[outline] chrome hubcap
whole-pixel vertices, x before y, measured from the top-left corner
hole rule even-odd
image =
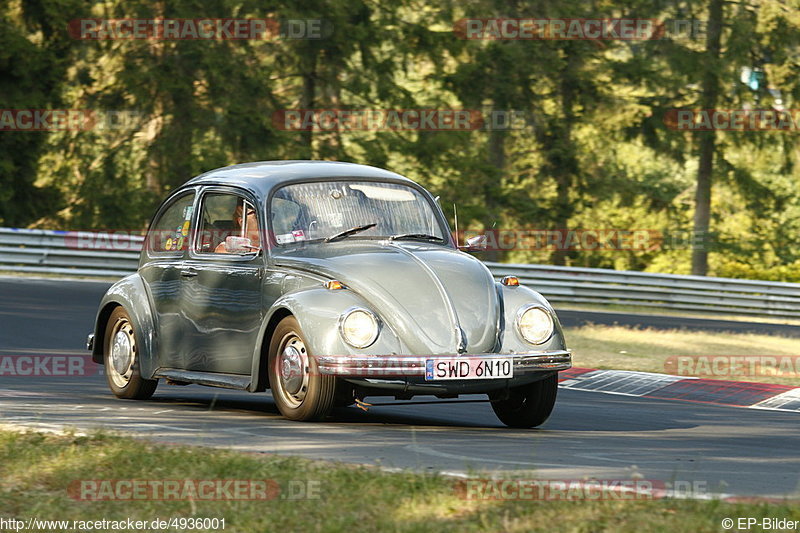
[[[291,394],[296,394],[300,389],[302,385],[302,363],[300,353],[294,346],[287,346],[284,351],[281,358],[281,376],[285,390]]]
[[[111,337],[110,358],[110,365],[107,365],[107,371],[115,385],[121,388],[127,385],[133,373],[136,347],[133,329],[130,323],[125,319],[120,319],[114,326]]]
[[[111,351],[112,363],[115,370],[120,374],[124,374],[127,369],[130,365],[131,353],[131,345],[130,338],[123,331],[119,331],[115,336]]]
[[[277,364],[277,372],[279,380],[277,393],[281,394],[284,401],[293,407],[300,407],[308,391],[309,369],[307,350],[302,340],[296,334],[290,334],[284,342],[282,349],[279,353]]]

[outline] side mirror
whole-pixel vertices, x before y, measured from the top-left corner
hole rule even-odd
[[[486,235],[478,235],[468,238],[465,245],[460,247],[462,249],[466,251],[478,252],[479,251],[485,251],[488,246],[488,240]]]
[[[253,246],[251,241],[249,238],[237,236],[228,236],[225,241],[225,246],[228,253],[237,253],[242,254],[255,252],[259,250],[259,247]]]

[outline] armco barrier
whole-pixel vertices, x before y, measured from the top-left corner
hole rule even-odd
[[[0,270],[23,272],[68,274],[90,276],[120,277],[136,270],[138,266],[139,254],[143,237],[136,236],[43,230],[0,228]],[[96,244],[96,248],[84,247],[80,238],[91,236],[88,240]]]
[[[609,270],[604,269],[492,263],[486,263],[495,276],[516,275],[521,283],[540,292],[552,302],[633,305],[648,308],[699,311],[715,313],[785,317],[800,317],[800,284],[789,283]],[[39,273],[50,273],[110,277],[123,276],[136,270],[143,237],[96,233],[0,228],[0,270]]]
[[[662,274],[589,268],[487,263],[494,276],[516,275],[521,283],[536,289],[551,301],[556,302],[631,305],[653,308],[703,311],[718,313],[750,315],[767,315],[785,317],[800,317],[800,284],[684,275]]]

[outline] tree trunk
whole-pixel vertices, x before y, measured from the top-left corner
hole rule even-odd
[[[506,149],[505,144],[506,136],[506,131],[499,129],[494,129],[490,132],[489,141],[489,161],[496,171],[490,178],[491,182],[486,184],[485,189],[485,197],[487,212],[486,220],[484,220],[484,226],[486,230],[490,230],[495,227],[498,221],[498,212],[497,197],[501,189],[501,182],[506,164]],[[494,248],[486,251],[484,257],[486,261],[496,262],[500,260],[501,256],[500,250]]]
[[[697,185],[695,197],[694,228],[695,243],[699,240],[700,244],[693,244],[692,253],[692,274],[705,276],[708,271],[708,262],[707,237],[710,226],[711,200],[711,192],[716,144],[716,133],[713,129],[707,132],[700,132],[699,151],[699,161],[697,175]],[[703,78],[701,104],[702,109],[710,110],[716,107],[719,94],[719,84],[718,71],[721,46],[721,35],[723,16],[723,0],[711,0],[709,7],[709,15],[706,44],[707,67]]]
[[[573,106],[577,96],[577,73],[581,66],[582,60],[579,54],[569,47],[565,49],[568,54],[566,65],[561,75],[559,86],[562,119],[554,122],[554,136],[549,155],[551,159],[551,170],[555,179],[557,195],[554,216],[555,229],[562,232],[565,237],[568,230],[570,220],[574,212],[573,201],[570,197],[570,191],[578,182],[580,167],[572,134],[572,127],[576,120]],[[567,263],[568,251],[564,246],[556,248],[551,257],[551,262],[555,265],[564,267]]]
[[[316,53],[309,52],[308,64],[302,75],[303,84],[301,102],[301,109],[306,110],[313,110],[315,105],[316,99],[317,62]],[[314,149],[313,140],[314,136],[313,123],[308,131],[301,131],[302,146],[301,153],[301,157],[307,159],[314,159]]]

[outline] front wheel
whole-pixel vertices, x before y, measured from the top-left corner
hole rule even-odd
[[[135,330],[129,315],[123,307],[117,307],[110,315],[105,332],[104,343],[104,359],[105,373],[109,387],[118,398],[143,400],[151,397],[157,388],[157,380],[144,379],[141,375],[140,371]]]
[[[320,374],[316,361],[309,353],[306,342],[297,320],[292,316],[288,316],[278,324],[270,342],[268,361],[269,380],[274,400],[281,414],[291,420],[305,421],[318,420],[326,416],[334,405],[336,400],[336,377]]]
[[[491,405],[498,418],[509,427],[520,428],[529,428],[539,426],[547,420],[553,409],[557,394],[557,373],[544,379],[524,386],[512,388],[507,399],[491,401]]]

